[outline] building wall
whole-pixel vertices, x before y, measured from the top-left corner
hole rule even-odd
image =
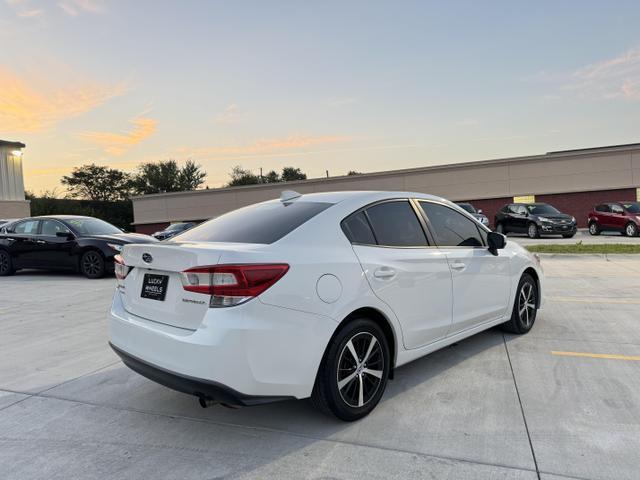
[[[586,209],[591,208],[594,199],[601,198],[593,192],[610,192],[615,197],[618,191],[634,191],[640,184],[640,144],[551,153],[540,155],[419,168],[340,177],[274,184],[149,195],[133,199],[135,225],[154,224],[214,217],[243,206],[278,197],[283,190],[292,189],[304,194],[324,191],[365,190],[413,191],[439,195],[454,201],[472,201],[477,208],[482,208],[492,222],[496,211],[504,204],[513,201],[513,196],[536,195],[536,200],[543,201],[546,196],[560,202],[559,194],[574,203],[570,210],[582,224]]]
[[[10,200],[25,201],[22,165],[22,158],[12,153],[16,148],[0,146],[0,200]]]

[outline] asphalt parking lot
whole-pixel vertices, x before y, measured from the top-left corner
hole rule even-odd
[[[597,236],[590,235],[587,229],[579,229],[574,237],[566,239],[559,235],[544,236],[537,239],[529,239],[526,234],[507,234],[508,238],[523,245],[556,244],[574,244],[577,242],[581,242],[585,244],[635,244],[640,243],[640,237],[627,237],[617,232],[604,232]]]
[[[346,424],[317,413],[306,400],[235,410],[216,407],[201,410],[195,399],[154,384],[125,368],[108,347],[106,316],[115,280],[89,281],[76,275],[25,272],[0,280],[0,476],[4,479],[212,479],[216,478],[257,479],[447,478],[452,479],[637,479],[640,455],[640,328],[639,316],[640,256],[572,258],[543,257],[547,279],[546,304],[530,334],[518,338],[493,329],[400,368],[377,409],[362,421]]]

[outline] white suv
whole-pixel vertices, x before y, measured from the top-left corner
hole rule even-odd
[[[126,245],[116,263],[117,288],[110,314],[111,345],[127,366],[162,385],[199,397],[203,406],[213,403],[255,405],[282,399],[311,397],[318,407],[347,421],[367,416],[380,400],[394,368],[481,331],[500,324],[513,333],[527,333],[533,326],[542,295],[543,275],[537,259],[515,243],[479,224],[465,211],[445,199],[417,193],[397,192],[339,192],[302,195],[288,191],[280,199],[251,205],[206,222],[164,243]]]

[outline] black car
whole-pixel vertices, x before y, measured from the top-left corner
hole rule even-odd
[[[12,275],[16,270],[27,268],[40,269],[59,269],[77,271],[89,278],[101,278],[106,272],[113,273],[113,257],[121,250],[124,244],[133,243],[149,243],[158,241],[147,235],[126,233],[114,226],[98,218],[68,215],[25,218],[0,228],[0,276]]]
[[[173,237],[195,226],[196,224],[192,222],[182,222],[169,225],[168,227],[161,231],[156,232],[151,235],[158,240],[165,240]]]
[[[457,205],[472,215],[477,220],[483,225],[488,226],[489,222],[488,218],[484,215],[482,210],[476,210],[472,204],[464,202],[457,202],[456,205]]]
[[[574,236],[577,230],[576,220],[573,216],[562,213],[552,206],[545,203],[514,203],[505,205],[495,216],[495,223],[496,231],[504,234],[512,232],[515,233],[525,233],[531,238],[538,238],[542,235],[547,234],[552,234],[561,235],[565,238],[569,238]]]

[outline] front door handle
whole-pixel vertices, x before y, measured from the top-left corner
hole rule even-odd
[[[396,271],[393,269],[389,267],[381,267],[374,271],[374,277],[379,278],[390,278],[396,275]]]
[[[43,240],[36,240],[35,243],[40,244],[44,244],[47,242]]]
[[[450,264],[451,268],[455,270],[460,271],[464,270],[466,268],[466,264],[458,261],[459,262],[454,262]]]

